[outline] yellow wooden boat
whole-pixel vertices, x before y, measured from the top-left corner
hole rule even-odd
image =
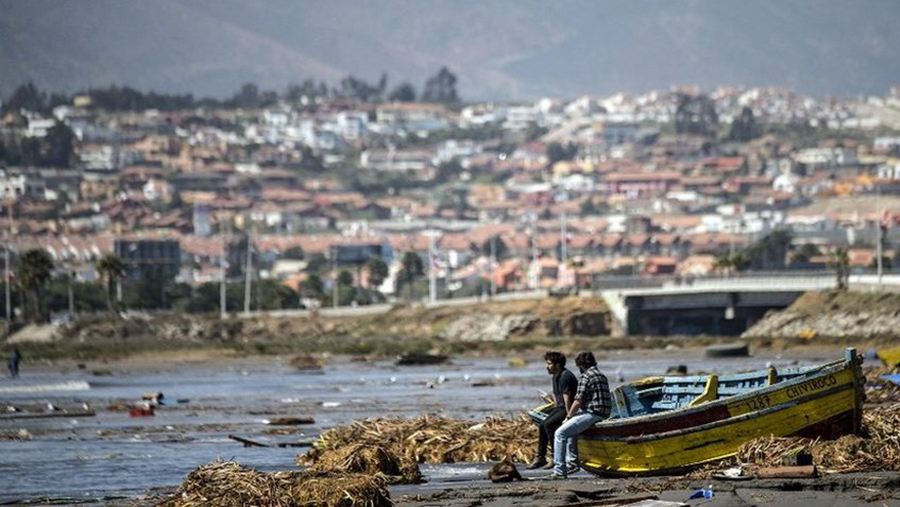
[[[774,369],[748,374],[679,378],[656,377],[621,386],[613,391],[615,405],[612,417],[595,425],[578,437],[579,464],[588,471],[602,475],[634,475],[673,473],[734,455],[743,444],[757,437],[803,436],[829,438],[859,431],[865,379],[860,371],[861,359],[853,349],[847,349],[844,359],[818,366],[779,372]]]

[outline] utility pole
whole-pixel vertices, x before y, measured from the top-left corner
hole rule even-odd
[[[245,277],[244,306],[244,314],[249,316],[250,312],[251,288],[252,254],[253,228],[251,220],[248,224],[247,247],[246,254]]]
[[[429,239],[429,301],[432,303],[436,302],[437,298],[437,277],[436,246],[436,238],[441,234],[437,231],[433,230],[428,230],[424,233]]]
[[[337,270],[336,263],[336,249],[333,245],[330,250],[331,256],[332,293],[332,304],[333,308],[338,308],[338,298],[339,294],[338,289]]]
[[[884,215],[884,211],[880,205],[880,187],[876,185],[876,208],[878,215],[876,220],[877,236],[877,244],[876,248],[877,258],[877,280],[879,291],[883,290],[883,237],[882,222]]]
[[[5,314],[8,326],[12,324],[12,316],[11,299],[10,284],[11,280],[10,273],[10,254],[9,250],[10,248],[9,241],[6,241],[4,248],[4,267],[5,305]]]
[[[220,274],[220,314],[223,319],[227,317],[227,259],[227,244],[228,236],[227,232],[220,229],[220,233],[222,237],[221,241]],[[230,221],[227,226],[230,227]]]
[[[74,294],[73,283],[74,285],[76,274],[74,269],[70,269],[68,279],[68,306],[70,317],[74,317],[75,313]]]
[[[8,225],[8,237],[5,243],[4,253],[5,259],[4,269],[5,291],[5,307],[7,322],[7,330],[9,330],[13,319],[12,313],[11,296],[10,255],[10,246],[13,236],[13,227],[12,206],[11,200],[7,207]]]
[[[567,261],[567,219],[566,214],[564,211],[561,215],[561,248],[560,263],[564,265]]]
[[[491,236],[490,243],[490,296],[493,297],[496,293],[495,270],[496,258],[496,253],[495,240],[496,236]]]
[[[530,282],[531,289],[537,289],[539,276],[539,268],[537,267],[538,253],[538,242],[536,222],[536,214],[533,212],[529,213],[531,230],[531,266],[530,271],[538,274],[537,276],[530,276],[529,282]]]

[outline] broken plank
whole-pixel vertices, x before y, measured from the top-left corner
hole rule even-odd
[[[658,500],[658,495],[649,495],[627,496],[620,496],[584,502],[565,504],[565,507],[588,507],[609,506],[629,504],[647,500]]]
[[[756,475],[759,479],[771,478],[813,478],[817,477],[817,468],[813,465],[808,466],[795,466],[779,467],[761,468],[757,470]]]
[[[234,435],[229,434],[228,437],[230,439],[242,443],[246,447],[269,447],[271,445],[258,442],[245,438]]]

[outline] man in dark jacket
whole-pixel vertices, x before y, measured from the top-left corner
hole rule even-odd
[[[17,348],[14,348],[9,358],[8,363],[8,367],[10,374],[12,378],[18,377],[19,373],[19,364],[22,358],[21,354]]]
[[[572,403],[567,412],[566,418],[562,425],[556,430],[554,438],[554,470],[550,477],[563,478],[579,470],[577,450],[577,435],[602,420],[610,416],[612,405],[608,379],[598,368],[594,355],[590,352],[581,352],[576,358],[576,363],[581,373],[578,383],[577,391]]]
[[[546,457],[547,447],[552,441],[555,431],[563,422],[576,394],[578,382],[574,374],[565,368],[566,358],[561,352],[549,351],[544,356],[547,371],[552,377],[555,406],[544,421],[539,426],[539,438],[537,454],[534,459],[526,468],[533,469],[549,466]]]

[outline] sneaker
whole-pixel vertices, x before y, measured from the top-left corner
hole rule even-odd
[[[545,479],[554,480],[562,480],[567,479],[567,475],[564,475],[558,474],[554,472],[545,477],[547,478]]]
[[[566,468],[566,475],[570,475],[576,473],[580,470],[580,466],[576,465],[568,465]]]
[[[531,470],[540,468],[544,467],[547,463],[546,459],[542,458],[535,458],[531,463],[526,466],[526,469]]]
[[[550,461],[546,463],[543,468],[546,470],[552,470],[554,467],[554,463],[551,461]]]

